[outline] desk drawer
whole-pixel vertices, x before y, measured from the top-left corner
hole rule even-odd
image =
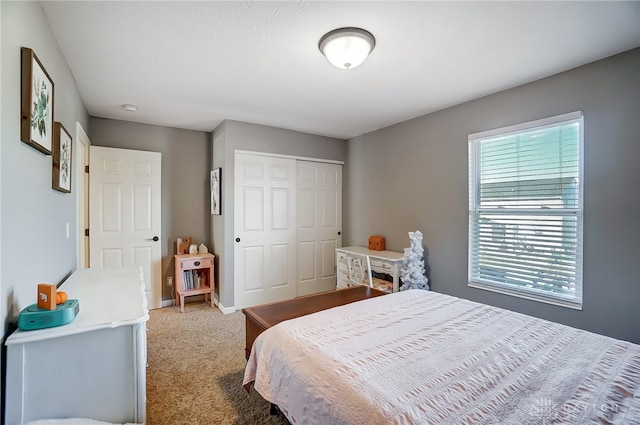
[[[370,261],[372,270],[382,273],[390,274],[393,270],[393,265],[388,262],[372,258],[370,258]]]

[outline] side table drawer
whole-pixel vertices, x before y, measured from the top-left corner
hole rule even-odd
[[[200,268],[213,267],[213,258],[190,258],[186,259],[179,260],[180,265],[180,269],[192,269],[200,267]]]

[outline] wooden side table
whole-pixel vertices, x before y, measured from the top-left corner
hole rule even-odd
[[[179,254],[174,256],[175,268],[176,303],[180,302],[181,312],[184,312],[184,298],[190,296],[201,295],[205,295],[205,303],[209,294],[211,307],[214,308],[214,292],[215,288],[214,269],[214,255],[208,253],[206,254]]]

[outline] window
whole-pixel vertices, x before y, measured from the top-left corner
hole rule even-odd
[[[583,119],[581,111],[523,124],[469,135],[469,286],[579,309],[582,307],[583,147]]]

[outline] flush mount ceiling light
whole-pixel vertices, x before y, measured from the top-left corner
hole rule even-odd
[[[339,68],[344,69],[352,69],[363,63],[375,46],[375,38],[371,33],[363,29],[351,27],[346,27],[333,30],[324,35],[320,40],[318,46],[320,51],[326,56],[330,63]]]
[[[135,105],[131,104],[123,104],[122,107],[125,111],[130,112],[136,112],[138,108]]]

